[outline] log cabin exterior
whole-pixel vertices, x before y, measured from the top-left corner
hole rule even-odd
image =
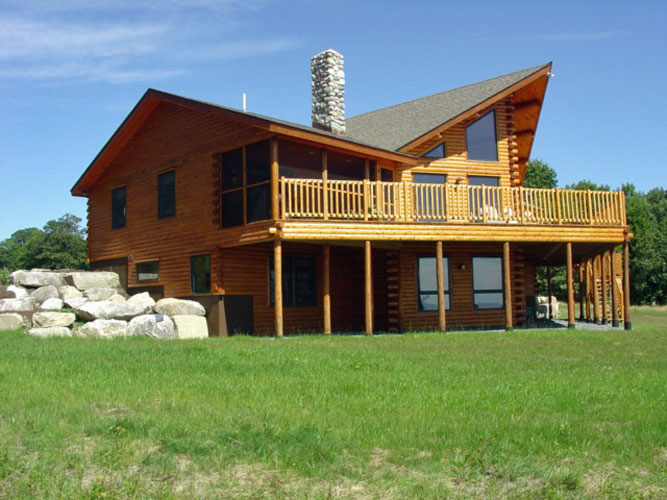
[[[439,330],[478,327],[511,327],[523,323],[534,309],[536,267],[566,265],[568,270],[568,324],[574,325],[574,274],[579,285],[581,319],[629,323],[627,232],[624,193],[534,189],[521,187],[551,69],[550,63],[347,119],[343,131],[305,126],[149,89],[73,187],[72,195],[88,197],[88,254],[91,267],[116,269],[130,292],[148,290],[154,295],[196,298],[207,307],[210,335],[225,335],[240,331],[262,335],[306,332]],[[626,249],[625,271],[613,250],[621,244]]]

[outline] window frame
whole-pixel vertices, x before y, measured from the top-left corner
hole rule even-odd
[[[176,216],[176,182],[175,169],[170,169],[172,170],[165,171],[158,174],[157,201],[157,218],[162,219]],[[161,180],[167,177],[170,174],[173,178],[172,191],[173,189],[172,198],[172,205],[170,213],[164,213],[166,208],[165,205],[166,202],[163,198],[161,186]]]
[[[422,307],[421,295],[435,295],[437,300],[437,280],[436,283],[436,290],[434,291],[427,290],[423,291],[421,289],[420,274],[420,260],[427,258],[437,259],[435,255],[421,254],[417,255],[415,260],[416,264],[417,300],[417,311],[420,313],[428,313],[438,311],[438,308],[432,309],[426,309]],[[446,287],[444,291],[445,299],[445,311],[452,311],[452,299],[451,284],[452,280],[451,275],[451,261],[448,253],[442,257],[447,263],[446,267],[447,271],[447,279],[445,283]],[[449,295],[449,306],[447,306],[447,298]]]
[[[126,186],[124,185],[112,189],[111,194],[111,229],[120,229],[126,227],[127,205],[127,193]],[[115,212],[117,207],[116,208],[116,203],[115,192],[121,192],[121,189],[123,193],[122,216],[122,224],[116,224],[116,220],[117,220]]]
[[[211,253],[204,253],[202,254],[196,254],[190,256],[190,287],[192,295],[203,294],[211,294]],[[196,289],[195,276],[195,259],[202,257],[206,257],[208,261],[207,287],[206,291],[200,291]]]
[[[283,307],[317,307],[319,302],[318,289],[317,257],[313,255],[282,255],[282,268],[283,284],[288,281],[291,289],[285,293],[287,287],[283,286],[283,302]],[[314,299],[313,303],[303,304],[297,303],[297,293],[296,262],[297,259],[303,259],[312,262],[313,290],[313,295]],[[275,308],[275,277],[273,256],[269,256],[268,261],[267,277],[268,285],[268,308]],[[286,278],[286,267],[289,269],[290,276]],[[289,266],[284,266],[286,262],[290,262]]]
[[[159,281],[159,259],[153,259],[155,260],[136,262],[135,265],[135,276],[136,282],[155,282]],[[139,266],[144,265],[149,264],[155,264],[157,267],[156,278],[148,278],[141,279],[140,277]]]
[[[498,147],[498,126],[496,109],[494,108],[489,111],[472,122],[468,124],[465,128],[466,161],[493,163],[497,163],[500,161]],[[485,118],[492,113],[493,115],[493,129],[494,133],[495,155],[495,159],[491,160],[490,159],[470,158],[469,138],[468,135],[469,128]]]
[[[471,259],[471,280],[472,298],[473,310],[478,311],[490,311],[505,310],[505,291],[504,280],[505,278],[504,273],[503,256],[497,255],[474,255]],[[500,264],[500,279],[501,289],[487,289],[477,290],[475,287],[475,259],[497,259]],[[481,294],[501,294],[501,307],[478,307],[475,300],[475,296]]]

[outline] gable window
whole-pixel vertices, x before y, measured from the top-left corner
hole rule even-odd
[[[192,293],[210,293],[210,255],[208,254],[191,256],[191,289]]]
[[[307,256],[284,256],[282,260],[282,284],[283,306],[313,306],[317,305],[316,271],[316,258]],[[271,257],[269,260],[269,301],[271,307],[275,305],[275,293],[274,289],[275,283],[274,266],[274,262]]]
[[[444,142],[443,142],[427,152],[423,155],[423,157],[428,158],[445,158],[446,156],[446,147]]]
[[[473,257],[472,261],[474,309],[502,309],[504,305],[503,274],[501,257]]]
[[[137,281],[153,281],[158,280],[159,274],[159,265],[158,261],[152,261],[148,262],[136,263],[136,277]]]
[[[270,140],[260,142],[241,147],[221,154],[221,227],[229,227],[269,219],[270,215]]]
[[[124,187],[119,187],[112,190],[112,227],[113,229],[125,227],[126,221],[126,188]]]
[[[418,311],[434,311],[438,309],[437,300],[437,285],[436,258],[429,256],[417,257],[418,304]],[[449,263],[447,257],[443,257],[443,283],[445,299],[445,309],[449,311],[451,307],[450,294]]]
[[[170,171],[160,174],[158,177],[158,218],[163,218],[173,216],[175,215],[175,171]]]
[[[496,120],[495,109],[488,113],[469,125],[466,129],[467,157],[469,160],[498,161],[497,143]]]

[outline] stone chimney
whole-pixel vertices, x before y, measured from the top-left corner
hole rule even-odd
[[[344,102],[344,90],[345,78],[343,68],[343,56],[331,48],[311,57],[312,113],[312,126],[324,130],[340,135],[345,135]]]

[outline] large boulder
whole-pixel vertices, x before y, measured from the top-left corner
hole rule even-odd
[[[59,298],[58,290],[55,286],[51,285],[46,285],[41,287],[40,287],[33,291],[30,296],[36,300],[40,303],[42,303],[46,300],[52,298]]]
[[[145,308],[149,307],[152,309],[155,305],[155,301],[148,292],[144,292],[137,294],[130,297],[127,300],[128,303],[138,305]]]
[[[6,313],[4,314],[0,314],[0,331],[6,331],[23,329],[24,325],[23,318],[20,314],[16,313]]]
[[[39,310],[49,311],[62,309],[64,305],[64,301],[59,298],[49,298],[42,303]]]
[[[75,329],[74,334],[83,338],[104,338],[123,337],[127,336],[127,322],[119,320],[96,320],[85,324]]]
[[[67,327],[71,326],[74,322],[76,318],[74,313],[68,312],[53,312],[41,311],[35,313],[32,318],[33,324],[37,327],[58,327],[62,326]]]
[[[122,302],[126,301],[126,298],[123,296],[117,293],[116,293],[109,298],[105,300],[107,300],[111,302]]]
[[[85,297],[72,297],[64,300],[64,304],[68,307],[74,309],[75,309],[88,302],[89,302],[89,299]]]
[[[175,338],[174,322],[167,316],[159,314],[147,314],[133,318],[128,325],[128,336],[145,336],[153,338],[164,338],[171,339]]]
[[[88,298],[92,301],[100,301],[107,300],[114,295],[117,294],[117,290],[114,288],[91,288],[84,291],[83,295]]]
[[[113,319],[126,321],[131,319],[136,316],[149,313],[153,310],[149,303],[142,303],[138,301],[132,302],[128,301],[122,302],[98,301],[90,301],[83,304],[75,309],[77,316],[82,319],[87,321],[101,319],[109,320]]]
[[[62,273],[46,270],[39,270],[35,269],[30,271],[21,270],[11,273],[10,278],[12,284],[27,287],[36,288],[49,285],[57,287],[61,286],[65,284]]]
[[[29,298],[0,299],[0,312],[16,312],[20,313],[27,312],[33,313],[39,306],[39,302],[31,297],[27,297]]]
[[[64,277],[66,284],[76,287],[79,291],[84,291],[95,288],[108,288],[121,289],[118,273],[103,271],[101,272],[76,272],[66,273]]]
[[[71,337],[72,333],[70,329],[66,327],[60,326],[53,327],[38,327],[29,329],[28,332],[29,335],[43,338],[52,337]]]
[[[208,338],[208,328],[206,318],[202,316],[194,315],[176,315],[172,317],[174,325],[175,333],[175,338],[179,339]]]
[[[7,286],[7,292],[9,292],[13,293],[15,298],[26,298],[31,295],[30,294],[27,289],[21,286],[14,285],[11,285]]]
[[[82,292],[75,287],[70,285],[64,285],[60,287],[59,286],[58,290],[60,297],[64,300],[75,298],[79,298],[83,297]]]
[[[205,310],[203,306],[196,301],[171,298],[163,298],[156,303],[154,307],[155,312],[173,317],[177,315],[184,315],[205,316]]]

